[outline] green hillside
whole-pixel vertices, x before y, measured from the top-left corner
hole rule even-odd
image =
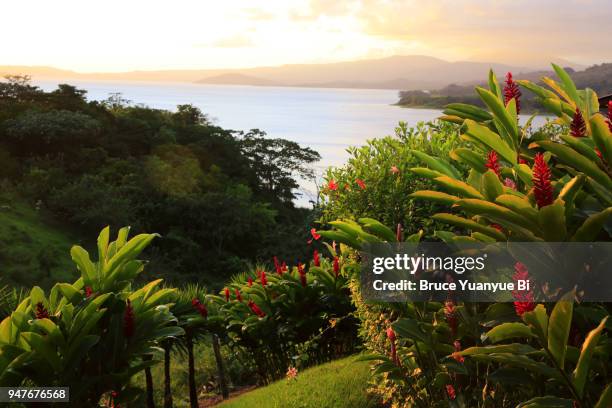
[[[75,236],[66,232],[66,228],[58,225],[44,211],[36,209],[19,199],[8,195],[1,195],[0,200],[0,275],[4,283],[22,286],[38,285],[44,287],[49,287],[57,281],[71,281],[76,275],[76,270],[70,259],[69,251],[72,245],[79,241]]]

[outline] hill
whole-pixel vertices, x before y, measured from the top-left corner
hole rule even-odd
[[[481,105],[482,101],[477,96],[474,90],[474,86],[486,86],[485,82],[472,82],[467,84],[451,84],[439,89],[430,91],[416,90],[407,90],[399,92],[399,100],[397,104],[401,106],[415,107],[441,108],[450,103],[460,102]],[[579,89],[588,87],[596,91],[600,97],[612,93],[612,62],[592,66],[580,71],[576,71],[570,68],[566,68]],[[535,71],[533,72],[515,74],[515,79],[526,79],[543,85],[541,81],[542,76],[556,77],[552,71]],[[525,111],[532,110],[537,107],[536,102],[532,94],[524,91],[521,101]],[[501,75],[506,71],[496,71],[502,81]]]
[[[440,88],[450,83],[462,84],[477,81],[485,76],[490,67],[499,72],[529,72],[541,69],[541,64],[532,63],[524,64],[501,63],[482,61],[450,61],[422,55],[408,55],[383,58],[320,64],[294,64],[237,69],[203,69],[84,73],[45,67],[17,66],[0,66],[0,73],[25,74],[31,75],[36,79],[58,79],[142,81],[186,82],[267,86],[336,87],[351,88],[396,89],[412,90]],[[567,63],[575,68],[579,66]]]

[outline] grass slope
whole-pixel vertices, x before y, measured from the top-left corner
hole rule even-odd
[[[76,275],[76,269],[71,261],[69,252],[72,245],[79,241],[75,237],[53,221],[41,210],[36,210],[21,200],[3,194],[0,198],[0,278],[2,282],[12,285],[26,286],[37,285],[47,288],[57,281],[71,281]]]
[[[363,361],[356,361],[357,357],[353,356],[301,371],[295,380],[281,380],[268,386],[257,389],[223,403],[218,407],[227,408],[348,408],[363,408],[376,407],[377,403],[367,396],[366,389],[370,374],[368,363]]]

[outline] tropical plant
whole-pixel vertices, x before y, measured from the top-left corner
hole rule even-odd
[[[33,287],[29,294],[0,325],[0,383],[4,386],[16,386],[25,382],[38,386],[69,386],[71,391],[70,401],[73,406],[95,406],[104,394],[113,392],[114,403],[131,400],[139,394],[138,390],[130,386],[130,377],[157,361],[143,359],[156,351],[161,341],[185,333],[182,329],[171,324],[176,320],[169,310],[173,289],[159,288],[160,280],[153,281],[138,289],[132,289],[132,281],[143,271],[144,263],[136,258],[154,238],[156,234],[140,234],[128,240],[129,228],[121,228],[114,242],[109,242],[109,228],[105,228],[97,238],[98,260],[92,261],[88,252],[80,246],[74,246],[71,251],[72,258],[80,271],[81,277],[74,283],[57,283],[47,294],[38,287]]]

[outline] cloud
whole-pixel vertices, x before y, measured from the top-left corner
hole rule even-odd
[[[254,45],[252,38],[246,35],[242,34],[238,34],[230,36],[221,38],[217,40],[210,43],[210,46],[216,48],[245,48],[250,47]]]

